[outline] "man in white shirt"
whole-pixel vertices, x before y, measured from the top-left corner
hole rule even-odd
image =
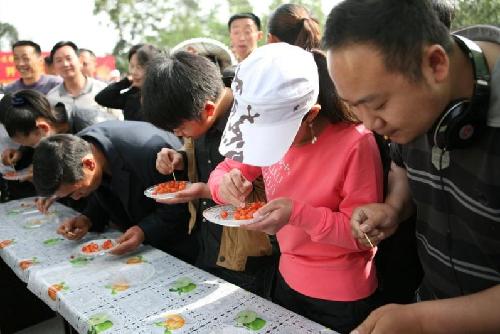
[[[105,83],[90,77],[85,76],[82,72],[82,66],[78,57],[78,48],[72,41],[62,41],[55,44],[50,53],[56,73],[60,75],[63,79],[62,83],[51,90],[47,95],[48,100],[52,106],[59,102],[63,102],[66,106],[70,106],[69,110],[84,109],[98,109],[107,110],[94,101],[95,95],[101,91],[106,85]]]

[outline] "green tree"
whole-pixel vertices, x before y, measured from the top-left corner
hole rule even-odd
[[[213,7],[207,12],[200,7],[197,1],[187,0],[179,0],[176,5],[177,9],[174,15],[170,18],[170,22],[168,28],[160,31],[156,40],[157,44],[167,47],[172,47],[181,42],[188,39],[198,37],[209,37],[220,41],[227,44],[228,42],[228,34],[225,22],[220,22],[218,18],[220,10],[220,4],[215,3]]]
[[[220,14],[220,3],[215,2],[208,10],[201,7],[196,0],[95,0],[94,14],[104,14],[108,16],[113,27],[118,31],[119,39],[112,51],[116,58],[117,67],[122,71],[126,71],[128,63],[126,57],[129,48],[134,44],[141,42],[147,42],[163,48],[170,48],[187,39],[197,37],[208,37],[216,39],[228,45],[228,34],[225,20],[221,23]],[[248,10],[249,2],[232,0],[231,7]]]
[[[8,23],[4,23],[0,22],[0,50],[6,49],[10,49],[11,45],[16,41],[18,40],[18,33],[16,28],[12,25]]]
[[[220,5],[213,9],[207,17],[206,26],[207,36],[211,38],[215,39],[229,46],[230,45],[229,34],[227,24],[227,20],[220,20],[219,17],[220,9]]]
[[[455,17],[452,22],[452,28],[455,29],[475,24],[491,24],[500,25],[500,0],[456,0],[456,8]]]
[[[176,10],[169,18],[169,22],[168,29],[165,29],[158,31],[158,37],[155,39],[157,44],[167,47],[171,47],[188,38],[201,35],[203,28],[202,23],[193,18],[199,17],[200,9],[198,2],[191,0],[175,0]]]
[[[227,0],[229,8],[229,12],[231,16],[232,15],[238,13],[249,12],[253,12],[253,8],[249,1],[247,0]]]
[[[134,44],[147,41],[152,40],[157,36],[157,32],[163,28],[164,18],[175,11],[175,7],[168,1],[142,0],[95,0],[94,5],[94,14],[104,13],[108,16],[113,27],[117,30],[119,39],[113,49],[113,54],[116,58],[117,67],[123,72],[127,70],[127,62],[126,55],[130,47]]]
[[[94,14],[104,13],[108,15],[111,22],[119,33],[119,39],[132,42],[136,42],[140,40],[145,36],[153,34],[163,27],[164,19],[176,11],[175,4],[170,1],[140,0],[95,0],[94,10]]]

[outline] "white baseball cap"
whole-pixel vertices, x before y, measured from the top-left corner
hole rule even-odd
[[[271,43],[254,50],[237,68],[232,84],[234,101],[219,148],[220,153],[230,159],[254,166],[269,166],[279,161],[289,149],[294,139],[304,117],[317,101],[319,90],[318,70],[312,54],[299,47],[284,43]]]

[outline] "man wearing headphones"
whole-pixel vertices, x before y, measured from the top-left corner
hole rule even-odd
[[[329,70],[340,96],[367,127],[392,139],[391,152],[393,161],[389,175],[388,194],[384,203],[367,205],[356,209],[351,222],[354,235],[365,245],[378,243],[392,234],[400,222],[417,209],[416,235],[419,255],[424,271],[424,277],[416,295],[418,303],[407,305],[388,305],[374,311],[354,332],[363,333],[441,333],[500,332],[500,219],[500,29],[493,27],[483,27],[472,34],[467,31],[461,33],[473,36],[477,42],[451,35],[433,10],[430,1],[372,0],[347,0],[333,8],[327,20],[323,42],[328,52]]]

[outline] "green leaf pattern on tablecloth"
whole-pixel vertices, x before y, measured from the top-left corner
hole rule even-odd
[[[170,288],[169,291],[174,292],[178,292],[179,294],[186,293],[193,291],[197,286],[190,278],[184,277],[178,279],[172,283]]]
[[[258,331],[264,327],[266,323],[266,321],[260,317],[258,315],[256,312],[248,310],[244,311],[242,311],[237,314],[235,318],[237,325],[242,326],[243,326],[249,329],[249,330]]]
[[[74,266],[84,266],[88,264],[89,262],[93,260],[93,258],[91,258],[84,256],[77,256],[69,260],[69,262]]]
[[[43,240],[43,244],[46,246],[53,246],[64,240],[63,238],[50,238],[52,239],[48,239],[44,241]]]
[[[90,317],[88,322],[89,328],[87,332],[87,334],[97,334],[105,331],[109,329],[113,326],[113,323],[109,318],[107,314],[99,313],[101,314],[96,314]]]

